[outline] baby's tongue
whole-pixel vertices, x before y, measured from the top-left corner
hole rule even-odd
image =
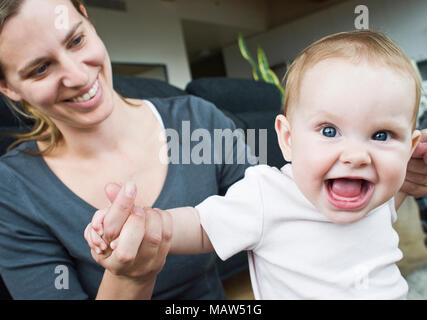
[[[347,197],[354,197],[360,194],[361,193],[362,185],[362,180],[358,179],[349,179],[341,178],[339,179],[334,179],[332,183],[332,192],[340,196]]]

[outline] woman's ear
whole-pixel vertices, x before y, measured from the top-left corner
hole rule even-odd
[[[88,15],[85,7],[83,6],[85,5],[80,4],[79,8],[80,8],[81,13],[83,13],[83,14],[87,19],[88,17]]]
[[[278,140],[278,142],[284,158],[286,161],[291,162],[292,160],[291,137],[291,129],[290,124],[287,118],[282,114],[281,114],[276,117],[275,124],[275,128]]]
[[[22,99],[22,97],[13,89],[8,86],[6,81],[4,80],[0,80],[0,92],[7,97],[12,100],[17,101],[21,101]]]

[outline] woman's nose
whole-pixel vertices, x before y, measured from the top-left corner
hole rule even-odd
[[[371,164],[371,157],[369,153],[365,148],[353,146],[354,147],[349,147],[341,153],[340,157],[340,161],[344,164],[350,166],[354,168],[358,168],[366,166]]]
[[[63,71],[62,82],[65,87],[82,87],[88,84],[89,80],[88,74],[83,65],[77,61],[73,60],[72,58],[67,56],[62,59],[62,67]]]

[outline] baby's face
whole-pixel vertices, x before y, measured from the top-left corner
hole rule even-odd
[[[302,81],[299,100],[292,110],[290,120],[280,115],[276,121],[276,127],[283,152],[286,159],[292,161],[293,173],[296,184],[307,199],[332,221],[338,223],[349,223],[357,221],[363,217],[370,211],[390,199],[400,188],[404,180],[408,161],[419,138],[419,131],[412,131],[412,119],[415,101],[414,81],[402,74],[385,67],[372,65],[364,62],[356,64],[339,58],[322,61],[307,71]]]

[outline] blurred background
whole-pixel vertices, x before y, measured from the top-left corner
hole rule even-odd
[[[202,77],[224,77],[251,78],[251,70],[248,63],[243,59],[237,46],[237,39],[239,32],[243,35],[249,50],[255,53],[257,46],[263,47],[270,65],[280,78],[299,51],[315,40],[332,33],[355,29],[355,20],[358,15],[355,10],[361,1],[345,0],[149,0],[86,0],[88,11],[108,49],[113,63],[118,65],[116,70],[129,74],[162,79],[183,89],[190,80]],[[417,62],[423,75],[427,78],[427,1],[423,0],[396,1],[392,0],[367,0],[362,3],[369,9],[369,28],[386,34],[400,46],[410,58]]]

